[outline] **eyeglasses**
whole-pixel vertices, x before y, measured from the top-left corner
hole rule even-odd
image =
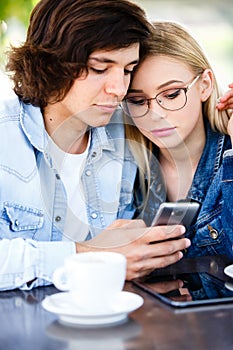
[[[142,95],[138,95],[134,93],[129,93],[124,99],[121,103],[121,107],[126,114],[131,117],[136,118],[143,117],[149,112],[151,100],[155,100],[164,110],[174,111],[182,109],[186,105],[187,101],[187,91],[191,89],[192,86],[196,83],[200,76],[201,75],[197,75],[194,79],[187,87],[181,88],[172,88],[159,93],[153,98],[147,98]]]

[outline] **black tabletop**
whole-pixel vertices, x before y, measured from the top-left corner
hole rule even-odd
[[[206,307],[181,309],[169,307],[154,297],[128,281],[125,286],[125,290],[141,295],[144,299],[144,305],[137,310],[129,314],[128,319],[123,323],[111,326],[99,327],[76,327],[66,326],[60,323],[57,315],[46,311],[41,304],[42,300],[47,296],[60,292],[52,286],[40,288],[27,292],[18,290],[5,292],[0,292],[0,349],[7,350],[23,350],[27,349],[40,350],[46,349],[51,350],[69,349],[86,350],[166,350],[180,349],[199,350],[205,349],[218,350],[233,350],[233,303],[213,305]],[[222,273],[221,266],[217,260],[217,265],[220,267],[218,273]],[[213,263],[214,273],[216,273],[216,267]]]

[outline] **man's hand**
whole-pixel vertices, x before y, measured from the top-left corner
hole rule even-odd
[[[186,238],[179,238],[184,234],[185,230],[184,226],[180,225],[147,227],[142,220],[117,220],[111,225],[96,237],[88,241],[76,243],[77,252],[94,251],[113,251],[121,253],[127,258],[127,274],[126,279],[129,280],[146,275],[153,271],[154,269],[164,267],[174,263],[181,259],[183,255],[182,251],[190,246],[190,240]]]

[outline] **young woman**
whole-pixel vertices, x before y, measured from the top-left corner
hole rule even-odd
[[[164,22],[155,22],[153,38],[150,44],[150,49],[147,56],[136,70],[127,95],[122,105],[125,112],[129,117],[127,121],[127,135],[132,144],[132,150],[140,165],[141,181],[145,202],[143,217],[149,226],[160,204],[165,201],[174,202],[182,200],[200,202],[199,215],[185,234],[193,241],[187,252],[189,256],[216,254],[226,254],[233,257],[233,152],[232,148],[233,130],[229,112],[221,109],[231,106],[232,91],[221,98],[221,103],[216,106],[220,93],[213,71],[204,53],[194,38],[182,27],[176,23]],[[147,173],[147,186],[144,186],[144,172]]]

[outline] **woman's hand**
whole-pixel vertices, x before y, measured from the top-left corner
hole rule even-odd
[[[216,107],[219,110],[223,110],[227,109],[229,110],[233,110],[233,83],[231,84],[229,84],[229,88],[231,88],[231,90],[229,90],[220,98],[219,99],[217,104]],[[233,146],[233,114],[231,111],[231,117],[229,120],[227,128],[228,134],[229,134],[231,138],[232,144]]]
[[[111,225],[96,237],[88,241],[77,243],[76,242],[77,252],[92,251],[113,251],[121,253],[127,258],[127,274],[126,279],[129,280],[146,275],[153,271],[154,269],[164,267],[179,261],[183,256],[182,251],[190,246],[190,240],[186,238],[180,237],[185,233],[185,228],[181,225],[146,227],[145,223],[141,220],[117,220]]]
[[[218,103],[217,103],[216,107],[218,110],[233,109],[233,84],[232,82],[229,86],[230,90],[227,91],[223,96],[218,99]]]

